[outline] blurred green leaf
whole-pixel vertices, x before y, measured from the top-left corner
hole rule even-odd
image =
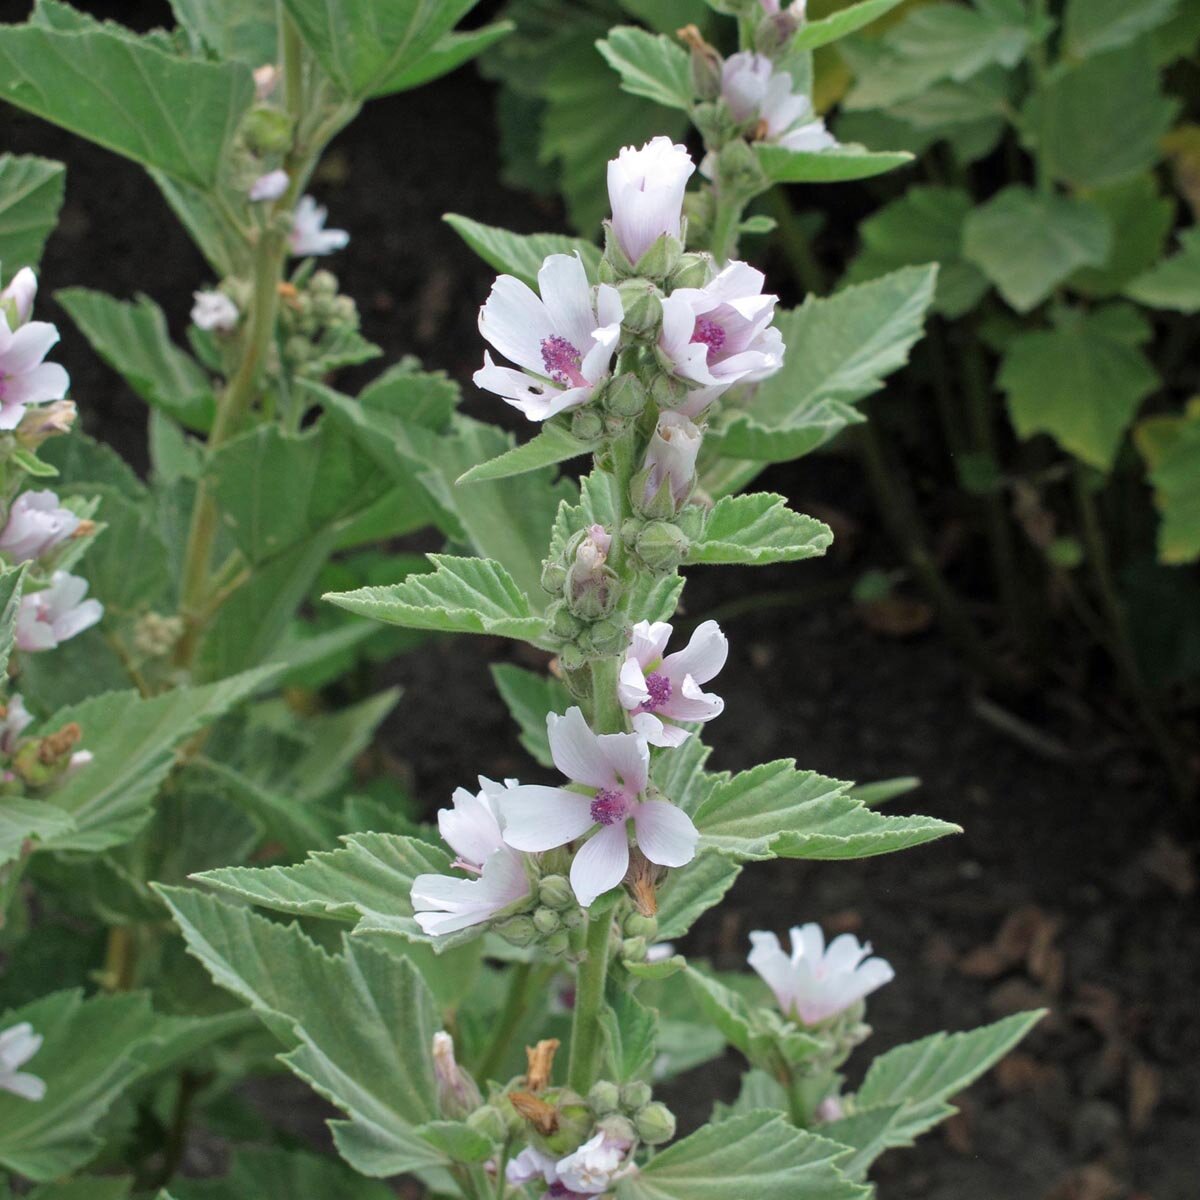
[[[5,269],[0,281],[6,284],[21,266],[37,267],[45,243],[57,222],[65,191],[65,167],[61,163],[31,156],[16,156],[7,153],[0,156],[0,265]]]

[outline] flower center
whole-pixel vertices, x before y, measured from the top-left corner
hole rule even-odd
[[[669,678],[658,672],[653,672],[645,678],[646,687],[650,698],[640,706],[641,711],[652,712],[660,708],[670,700],[672,695],[672,685]]]
[[[711,362],[713,358],[723,347],[726,340],[726,333],[723,327],[716,322],[706,317],[699,317],[696,321],[691,339],[692,343],[701,343],[708,347],[707,359]]]
[[[628,809],[628,801],[626,795],[620,791],[609,789],[601,789],[596,795],[592,802],[590,812],[592,818],[600,825],[608,826],[622,820],[626,817]]]
[[[556,335],[543,339],[540,345],[543,362],[547,375],[558,383],[585,387],[586,383],[580,372],[582,360],[581,352],[563,337]]]

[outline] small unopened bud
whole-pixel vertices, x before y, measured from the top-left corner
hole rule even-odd
[[[654,520],[646,523],[637,536],[635,551],[643,563],[652,571],[662,573],[673,571],[681,564],[690,548],[690,542],[678,527],[666,521]]]
[[[581,643],[588,650],[597,655],[604,656],[613,655],[624,649],[628,643],[628,631],[625,621],[613,618],[604,618],[589,625],[581,636]]]
[[[259,101],[264,101],[270,98],[278,84],[281,72],[275,64],[264,64],[254,69],[253,74],[256,96]]]
[[[748,143],[741,139],[733,139],[725,144],[717,156],[717,176],[723,189],[735,194],[746,196],[754,195],[766,188],[769,182],[763,172],[757,157]]]
[[[30,319],[37,291],[37,281],[33,271],[28,267],[22,267],[0,294],[0,310],[4,315],[8,323],[10,331],[14,331]]]
[[[658,922],[656,918],[651,916],[645,916],[638,912],[634,912],[626,916],[623,927],[627,937],[641,937],[652,940],[657,934],[658,930]]]
[[[332,298],[338,294],[339,283],[335,273],[325,269],[319,269],[314,272],[309,281],[309,289],[314,295]]]
[[[660,294],[652,280],[635,277],[624,281],[617,288],[623,307],[622,325],[631,334],[637,337],[648,337],[654,334],[662,323],[662,308]]]
[[[626,961],[636,963],[645,961],[647,954],[647,943],[645,937],[626,937],[621,944],[621,957]]]
[[[551,595],[560,595],[565,584],[567,575],[566,568],[560,563],[551,559],[546,559],[543,563],[540,579],[541,588]]]
[[[546,612],[546,619],[551,632],[555,637],[565,640],[573,640],[582,631],[583,623],[571,613],[567,607],[565,601],[558,601],[548,606]],[[565,584],[566,574],[565,570],[563,574]]]
[[[77,414],[75,402],[63,399],[37,408],[27,407],[15,432],[16,442],[28,449],[35,449],[50,437],[69,433],[74,425]]]
[[[587,1102],[594,1115],[598,1117],[604,1117],[617,1111],[620,1105],[620,1093],[618,1085],[610,1081],[600,1080],[588,1091]]]
[[[683,245],[680,239],[669,234],[662,234],[633,265],[635,274],[651,280],[665,280],[676,269],[683,252]]]
[[[566,585],[566,602],[572,613],[583,620],[595,620],[608,615],[614,609],[620,594],[620,581],[606,565],[607,555],[611,545],[611,536],[601,525],[592,524],[577,547],[574,560],[568,570]]]
[[[670,280],[672,290],[685,287],[692,288],[702,288],[709,282],[714,272],[714,262],[711,255],[705,252],[690,252],[683,255]]]
[[[559,912],[575,906],[575,898],[568,879],[562,875],[547,875],[540,880],[538,886],[538,896],[540,903],[548,908]]]
[[[242,132],[248,147],[255,153],[261,155],[273,155],[285,153],[291,146],[294,123],[292,117],[281,109],[266,105],[259,105],[249,111],[243,121]]]
[[[559,929],[558,931],[544,938],[542,945],[543,950],[548,954],[554,956],[565,954],[570,947],[570,938],[566,929]]]
[[[133,632],[133,648],[141,655],[148,658],[162,657],[170,653],[182,635],[184,627],[182,619],[174,615],[169,616],[151,611],[139,618]]]
[[[686,501],[695,483],[696,463],[703,439],[701,431],[689,418],[677,412],[663,412],[648,446],[644,465],[645,475],[641,504],[648,509],[658,493],[665,488],[673,504],[673,513],[647,512],[647,515],[660,516],[673,515]]]
[[[633,1119],[633,1124],[638,1136],[647,1144],[653,1146],[669,1142],[676,1134],[676,1119],[669,1109],[663,1103],[655,1101],[647,1104],[636,1113]]]
[[[642,1081],[633,1081],[623,1085],[620,1089],[620,1107],[627,1112],[634,1113],[640,1110],[652,1100],[652,1091],[650,1085]]]
[[[510,917],[494,926],[494,932],[509,943],[519,947],[526,947],[537,941],[539,936],[532,919],[526,915],[517,915]]]
[[[282,197],[289,187],[290,181],[287,172],[280,169],[268,172],[257,177],[253,182],[248,190],[248,199],[254,203],[274,201]]]
[[[585,919],[583,911],[577,907],[566,909],[562,916],[564,927],[568,930],[573,930],[581,927]]]
[[[633,372],[626,372],[613,379],[604,391],[603,400],[606,411],[622,417],[635,417],[640,415],[644,409],[647,397],[647,389]]]
[[[696,25],[690,24],[678,30],[676,36],[690,50],[691,78],[695,95],[702,100],[712,100],[720,96],[722,75],[722,57],[715,47],[706,42]]]
[[[453,1039],[445,1030],[434,1034],[432,1041],[432,1053],[439,1108],[443,1116],[451,1120],[461,1120],[481,1106],[482,1098],[479,1089],[473,1078],[457,1064]]]
[[[687,400],[690,390],[685,382],[672,374],[659,372],[655,376],[650,387],[650,397],[660,410],[667,411],[677,408]]]
[[[572,435],[583,442],[593,442],[600,438],[605,430],[602,416],[591,407],[576,409],[572,417],[571,428]]]
[[[605,1116],[597,1122],[597,1132],[602,1132],[605,1137],[605,1144],[614,1147],[623,1153],[629,1149],[637,1139],[637,1135],[633,1122],[615,1112]]]
[[[499,1143],[505,1141],[508,1135],[508,1126],[502,1111],[493,1105],[484,1105],[466,1116],[466,1125],[493,1143]]]
[[[538,907],[533,914],[533,920],[535,927],[541,935],[549,935],[558,931],[562,923],[558,912],[548,907]]]

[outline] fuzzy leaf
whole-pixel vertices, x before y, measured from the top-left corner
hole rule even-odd
[[[534,614],[527,599],[500,564],[488,559],[470,559],[431,554],[429,558],[436,568],[434,573],[410,576],[402,583],[388,587],[367,587],[352,592],[327,594],[322,598],[359,615],[404,627],[442,632],[466,632],[508,637],[537,644],[545,632],[545,622]]]
[[[1133,5],[1126,0],[1068,0],[1065,13],[1064,28],[1066,48],[1071,57],[1081,58],[1126,45],[1148,31],[1164,23],[1174,15],[1178,7],[1178,0],[1143,0]]]
[[[864,857],[918,845],[961,830],[955,825],[927,817],[889,817],[867,808],[847,792],[850,786],[809,771],[796,771],[793,760],[777,760],[738,774],[720,784],[694,815],[702,845],[741,860],[787,857],[825,860]]]
[[[622,88],[630,94],[646,98],[665,107],[689,110],[692,104],[693,92],[688,52],[681,45],[662,34],[654,34],[636,26],[618,26],[610,30],[606,38],[597,41],[596,46],[611,68],[620,74]]]
[[[0,27],[0,95],[13,104],[129,158],[200,188],[213,187],[236,126],[253,97],[254,86],[249,67],[240,63],[213,63],[169,55],[145,39],[97,24],[74,33],[30,25]]]
[[[551,712],[563,714],[571,704],[570,694],[562,683],[550,676],[526,670],[513,664],[495,664],[490,669],[498,691],[520,729],[520,739],[523,746],[540,765],[550,769],[553,765],[548,740],[546,717]]]
[[[792,1126],[779,1113],[759,1111],[707,1126],[661,1151],[637,1173],[617,1186],[617,1200],[725,1200],[745,1193],[748,1180],[753,1180],[753,1196],[761,1200],[867,1200],[871,1190],[844,1178],[837,1165],[850,1156],[847,1148]]]
[[[1088,202],[1051,194],[1042,195],[1022,185],[1010,185],[968,216],[963,225],[963,255],[982,270],[1018,312],[1026,313],[1053,293],[1055,287],[1081,266],[1101,266],[1108,257],[1113,232],[1105,213]]]
[[[1142,304],[1158,309],[1166,309],[1192,314],[1200,311],[1200,228],[1192,227],[1181,232],[1179,236],[1179,252],[1163,260],[1133,281],[1126,289],[1126,295]]]
[[[785,497],[771,493],[756,493],[721,498],[708,516],[702,537],[692,546],[687,559],[688,564],[726,564],[761,565],[766,563],[801,560],[823,554],[832,542],[832,531],[822,522],[787,509]]]
[[[871,23],[897,6],[902,0],[861,0],[823,18],[806,22],[795,35],[789,47],[790,51],[811,50],[840,39]]]
[[[7,153],[0,156],[0,264],[5,270],[0,281],[7,283],[22,266],[36,267],[47,239],[57,223],[65,188],[65,167],[61,163],[31,156],[15,156]]]
[[[684,868],[672,871],[659,894],[658,940],[670,941],[682,938],[701,915],[718,904],[736,881],[741,871],[740,865],[723,854],[710,852],[701,854]]]
[[[19,857],[26,841],[31,839],[36,842],[65,834],[75,826],[71,816],[53,805],[41,800],[13,796],[0,798],[0,866]]]
[[[581,441],[564,426],[557,424],[546,424],[530,441],[519,444],[497,457],[472,467],[456,479],[459,486],[520,475],[592,452],[593,444]]]
[[[259,1200],[328,1200],[335,1196],[340,1200],[394,1200],[395,1194],[382,1182],[365,1179],[329,1156],[267,1147],[244,1147],[235,1151],[229,1171],[223,1178],[198,1180],[175,1178],[171,1184],[175,1200],[245,1200],[249,1196]],[[81,1196],[79,1200],[95,1200]]]
[[[27,567],[26,563],[15,567],[0,566],[0,674],[6,671],[13,647],[15,623],[19,608]]]
[[[171,0],[171,7],[179,24],[197,41],[210,50],[221,60],[233,59],[244,62],[252,68],[275,61],[278,51],[277,7],[273,0]]]
[[[420,59],[415,65],[392,78],[389,88],[390,94],[410,90],[450,73],[479,55],[515,29],[513,21],[502,20],[474,29],[462,31],[451,31],[443,35]]]
[[[537,273],[546,257],[552,254],[580,254],[590,280],[596,280],[601,254],[599,248],[592,242],[559,234],[517,234],[501,228],[480,223],[452,212],[443,218],[477,255],[499,272],[513,275],[532,288],[537,289]]]
[[[1200,557],[1200,407],[1193,402],[1183,416],[1156,416],[1142,422],[1135,432],[1135,440],[1147,466],[1149,479],[1154,489],[1154,501],[1161,517],[1157,541],[1159,560],[1168,564],[1188,563]]]
[[[757,144],[755,150],[761,167],[769,180],[775,183],[834,183],[870,178],[913,162],[914,155],[906,151],[871,151],[860,145],[846,144],[820,151],[795,151],[779,145]]]

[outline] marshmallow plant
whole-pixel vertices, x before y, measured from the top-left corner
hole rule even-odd
[[[724,263],[689,241],[690,183],[709,189],[686,148],[662,137],[622,150],[610,165],[604,254],[588,243],[490,230],[458,218],[455,225],[502,270],[480,308],[481,388],[527,417],[532,436],[518,444],[464,418],[438,440],[395,413],[360,412],[357,436],[380,452],[456,465],[433,493],[462,516],[459,552],[430,555],[431,572],[327,597],[337,607],[410,630],[485,635],[541,652],[544,674],[505,663],[494,674],[527,749],[545,772],[458,788],[432,828],[381,828],[290,865],[218,868],[194,874],[195,887],[158,887],[194,955],[219,985],[247,1003],[288,1050],[282,1061],[341,1111],[330,1127],[340,1156],[365,1176],[413,1175],[431,1196],[647,1200],[749,1195],[781,1200],[869,1197],[869,1166],[884,1149],[906,1144],[952,1111],[946,1103],[1027,1033],[1039,1014],[1020,1014],[978,1031],[931,1036],[880,1056],[854,1091],[839,1070],[867,1034],[866,999],[896,972],[849,933],[826,939],[815,923],[793,929],[790,955],[771,929],[751,933],[748,962],[763,983],[687,960],[685,936],[702,914],[719,904],[744,868],[768,860],[855,858],[911,848],[956,830],[938,819],[881,814],[846,784],[781,760],[733,772],[709,772],[703,735],[739,697],[722,694],[722,670],[740,647],[716,622],[681,615],[682,569],[797,561],[824,553],[832,538],[824,524],[789,509],[782,496],[703,487],[704,446],[724,412],[751,401],[755,389],[821,348],[784,337],[764,275],[739,260]],[[671,1080],[729,1048],[748,1062],[740,1096],[682,1137],[667,1100]],[[554,463],[584,457],[582,481],[554,480]],[[308,930],[257,914],[256,907],[309,921]],[[349,399],[325,392],[332,410],[349,408]],[[458,766],[472,774],[467,736]]]

